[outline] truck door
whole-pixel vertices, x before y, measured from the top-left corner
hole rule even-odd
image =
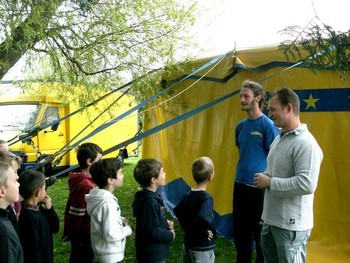
[[[49,127],[43,130],[38,133],[38,151],[42,154],[53,154],[60,150],[66,143],[67,134],[66,133],[66,121],[62,121],[58,124],[57,130],[53,130]],[[63,108],[53,104],[49,104],[45,106],[45,107],[39,126],[44,127],[51,124],[55,121],[64,116],[64,112]],[[65,157],[59,165],[66,165]]]

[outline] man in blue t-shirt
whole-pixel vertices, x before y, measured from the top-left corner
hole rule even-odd
[[[255,241],[257,254],[256,259],[257,263],[264,262],[260,244],[261,230],[262,226],[261,221],[261,217],[263,206],[264,190],[254,187],[254,177],[255,173],[264,172],[267,165],[266,160],[270,145],[278,134],[278,129],[274,126],[273,121],[263,114],[262,109],[264,105],[265,97],[265,92],[263,87],[258,83],[247,80],[242,83],[240,95],[241,107],[243,111],[246,111],[248,116],[237,124],[235,132],[236,145],[239,151],[239,159],[236,170],[233,199],[233,226],[234,228],[233,235],[237,253],[236,263],[250,263],[252,260],[252,253],[253,241]]]

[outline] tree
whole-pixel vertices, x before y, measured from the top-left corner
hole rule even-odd
[[[121,84],[124,80],[139,76],[159,66],[172,64],[179,53],[189,43],[183,34],[194,21],[198,13],[196,7],[196,0],[183,1],[171,0],[28,0],[0,0],[0,80],[25,54],[26,62],[26,71],[32,79],[52,80],[67,84],[64,89],[76,86],[83,86],[91,92],[97,88],[102,89]]]
[[[303,28],[298,26],[289,26],[280,32],[285,35],[290,39],[285,40],[279,47],[284,50],[284,52],[287,58],[302,62],[304,66],[317,70],[333,68],[339,72],[342,80],[344,80],[350,71],[350,30],[346,32],[340,32],[335,30],[330,26],[321,21],[317,15]]]

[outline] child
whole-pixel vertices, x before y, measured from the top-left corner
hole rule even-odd
[[[92,163],[101,159],[102,155],[102,149],[97,145],[93,143],[85,143],[80,145],[77,152],[77,159],[81,169],[81,172],[73,172],[69,174],[68,185],[69,183],[69,195],[65,210],[64,223],[64,231],[62,241],[71,241],[71,246],[70,263],[78,263],[82,262],[87,263],[92,263],[94,259],[94,254],[91,246],[90,231],[90,217],[86,212],[86,208],[85,195],[89,193],[94,187],[94,183],[89,173],[89,169]]]
[[[214,177],[214,168],[212,160],[207,157],[202,157],[197,159],[196,159],[192,165],[192,173],[193,177],[196,182],[196,187],[182,197],[181,201],[175,206],[174,211],[184,232],[183,262],[204,263],[213,263],[215,260],[215,255],[214,253],[216,234],[215,224],[213,214],[213,197],[205,191],[208,185]]]
[[[0,150],[9,151],[9,146],[7,142],[7,141],[0,139]]]
[[[19,173],[17,173],[21,163],[21,159],[13,153],[6,150],[0,150],[0,162],[4,162],[10,165],[17,175]],[[18,233],[18,222],[19,216],[21,209],[20,198],[19,196],[18,201],[17,201],[8,206],[7,209],[9,212],[8,217],[12,223],[17,233]]]
[[[163,201],[157,191],[158,187],[164,186],[166,177],[166,175],[160,162],[154,159],[140,159],[134,169],[134,178],[143,188],[137,192],[136,192],[134,201],[132,205],[134,218],[136,216],[136,234],[135,241],[137,262],[142,262],[157,263],[164,262],[170,255],[169,243],[175,238],[175,231],[173,228],[173,222],[166,219],[166,212]]]
[[[24,201],[22,201],[22,209],[19,220],[19,226],[20,238],[24,254],[24,262],[41,262],[54,263],[54,256],[53,252],[54,248],[53,241],[53,233],[58,233],[59,229],[59,218],[53,207],[51,198],[46,194],[45,177],[43,173],[33,170],[26,170],[21,173],[19,180],[20,186],[19,191]]]
[[[114,158],[107,158],[109,159],[100,160],[91,165],[90,169],[90,173],[95,183],[99,188],[92,189],[89,194],[86,195],[87,211],[91,218],[91,239],[92,247],[97,258],[100,263],[118,263],[123,262],[126,241],[126,237],[132,234],[132,231],[127,220],[121,217],[121,211],[118,204],[118,200],[113,194],[115,188],[123,186],[122,162],[120,159]]]
[[[0,161],[0,262],[6,262],[23,263],[23,253],[21,245],[17,234],[15,230],[11,221],[9,220],[8,215],[9,211],[5,209],[12,203],[18,200],[19,194],[19,185],[17,181],[18,177],[14,171],[9,164]]]

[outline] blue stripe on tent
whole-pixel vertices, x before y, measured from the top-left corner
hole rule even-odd
[[[301,90],[294,90],[299,97],[300,101],[300,110],[303,112],[333,112],[346,111],[350,111],[350,88],[333,88],[329,89],[323,89]]]
[[[201,79],[207,81],[219,83],[225,83],[239,73],[239,70],[242,69],[250,71],[258,71],[267,69],[275,67],[289,67],[294,65],[297,63],[287,62],[280,62],[276,61],[276,62],[267,63],[267,64],[254,68],[249,68],[242,64],[236,64],[232,67],[232,71],[230,74],[223,78],[208,77],[196,75],[193,75],[187,78],[191,79]],[[179,77],[178,79],[173,80],[174,82],[178,81]],[[187,76],[185,73],[184,75],[179,78],[182,78],[183,76]]]
[[[250,71],[259,71],[268,69],[276,67],[290,67],[295,65],[297,63],[293,62],[289,62],[273,61],[275,62],[270,62],[266,64],[262,65],[258,67],[252,68],[248,67],[243,64],[236,64],[235,67],[236,68],[244,69]],[[301,67],[300,65],[299,67]]]
[[[274,61],[276,62],[271,62],[261,66],[254,68],[249,68],[242,64],[236,64],[232,67],[232,71],[230,74],[223,78],[208,77],[204,77],[197,75],[193,75],[188,78],[190,79],[198,79],[202,78],[202,80],[214,82],[219,83],[225,83],[239,73],[240,70],[242,69],[250,71],[257,71],[264,70],[275,67],[290,67],[296,64],[297,63]],[[303,66],[299,66],[297,67],[301,67]],[[187,76],[186,74],[183,76]],[[173,81],[177,81],[177,78],[176,80]]]
[[[350,88],[330,88],[326,89],[312,89],[294,90],[299,97],[301,103],[300,108],[300,112],[335,112],[350,111]],[[202,79],[215,82],[227,82],[223,79],[217,79],[206,77]],[[193,76],[190,78],[200,78],[197,76]]]
[[[300,112],[341,112],[350,111],[350,88],[330,88],[328,89],[318,89],[294,90],[298,96],[300,100]],[[268,115],[268,111],[269,110],[265,109],[264,113]],[[269,96],[269,93],[266,94]]]
[[[193,75],[187,78],[192,79],[201,79],[207,81],[219,83],[225,83],[239,73],[240,70],[254,71],[258,71],[265,70],[276,67],[292,67],[297,64],[301,64],[296,66],[296,67],[307,68],[311,68],[307,66],[306,66],[302,63],[275,61],[260,66],[258,67],[248,67],[243,64],[236,64],[232,67],[232,71],[230,74],[223,78],[208,77],[197,75]],[[179,78],[172,81],[170,82],[176,82],[181,78],[185,76],[187,77],[187,75],[185,74]],[[335,68],[333,67],[328,67],[325,69],[331,70],[335,70]]]
[[[157,189],[164,201],[167,210],[175,219],[176,217],[173,210],[176,205],[181,199],[184,194],[190,191],[191,187],[187,185],[183,178],[179,178],[174,180],[166,185]],[[232,214],[225,215],[221,216],[214,210],[214,217],[217,231],[217,235],[225,238],[229,240],[233,240],[232,234],[233,230]]]

